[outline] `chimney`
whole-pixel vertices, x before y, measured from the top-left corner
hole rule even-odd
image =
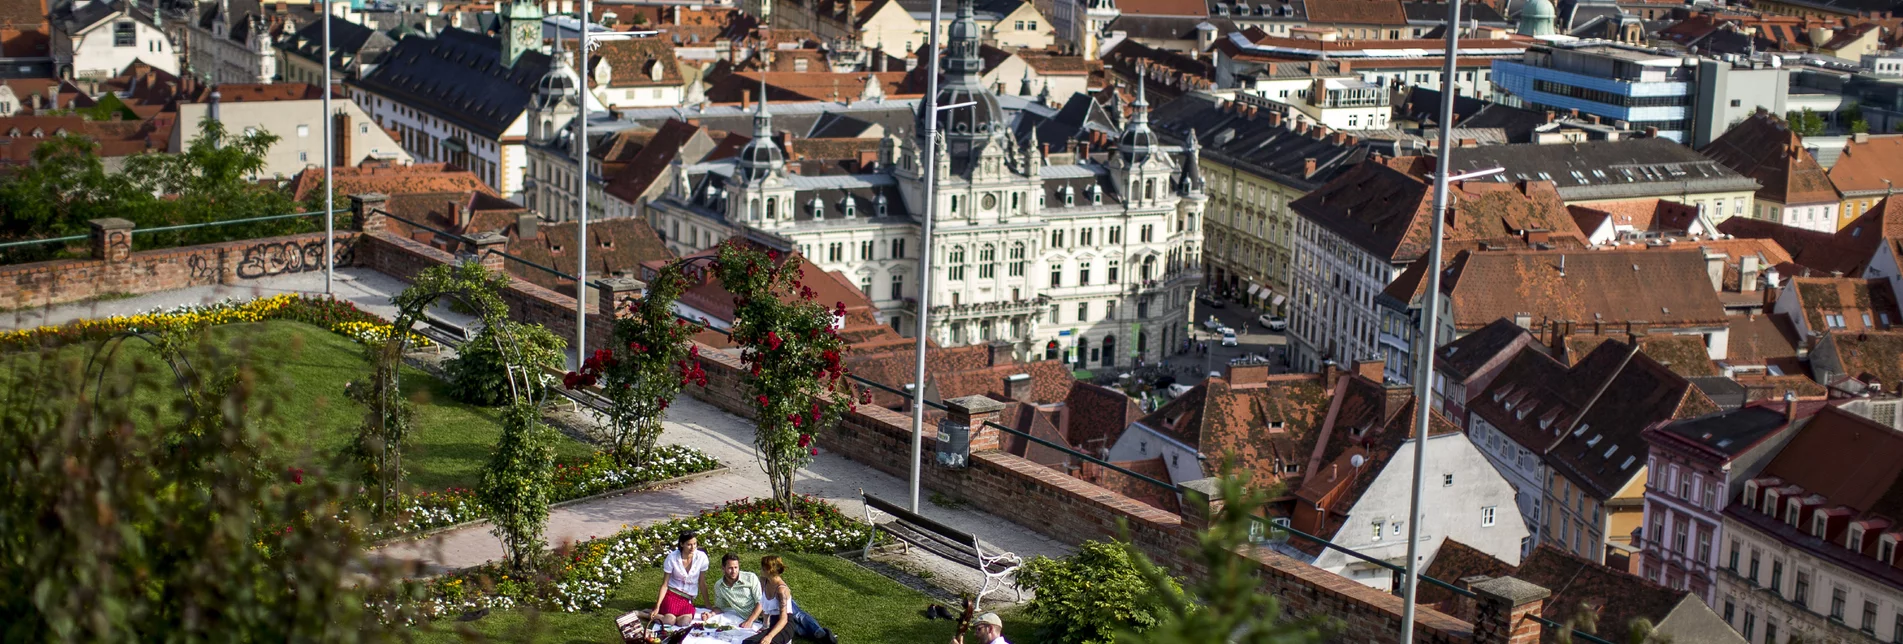
[[[1231,365],[1228,369],[1228,379],[1232,387],[1266,384],[1268,376],[1268,365]]]
[[[333,138],[333,164],[337,167],[348,167],[352,165],[353,158],[351,148],[351,119],[349,113],[341,108],[333,116],[332,134]]]
[[[751,111],[751,99],[752,97],[750,89],[742,89],[742,106],[743,111]]]
[[[1708,276],[1715,292],[1722,292],[1722,284],[1727,256],[1725,253],[1705,250],[1704,255]]]
[[[988,345],[987,366],[1001,366],[1015,363],[1011,343],[1003,341],[994,341]]]
[[[1322,369],[1324,390],[1332,391],[1335,387],[1342,374],[1342,372],[1333,360],[1325,360]]]
[[[1793,390],[1787,390],[1783,398],[1785,405],[1785,421],[1786,425],[1794,423],[1797,418],[1797,396]]]
[[[1304,178],[1311,177],[1316,174],[1317,168],[1317,159],[1310,157],[1304,159]]]
[[[469,223],[467,213],[456,200],[448,200],[447,205],[446,212],[452,224],[451,231],[459,233],[467,233],[464,229]]]
[[[1534,619],[1542,612],[1545,601],[1551,594],[1548,589],[1513,577],[1502,577],[1471,584],[1470,588],[1477,596],[1471,641],[1475,644],[1537,644],[1543,638],[1543,625]]]
[[[1528,330],[1532,330],[1532,317],[1530,313],[1521,312],[1514,315],[1513,320],[1515,325]]]
[[[534,212],[526,212],[519,215],[516,228],[516,235],[517,239],[526,240],[533,240],[537,238],[539,234],[539,218]]]
[[[1758,286],[1759,268],[1758,255],[1745,255],[1740,262],[1740,292],[1755,292]]]
[[[1375,383],[1383,383],[1385,378],[1384,371],[1385,361],[1371,359],[1369,360],[1358,360],[1354,362],[1354,369],[1357,374]]]
[[[1649,331],[1649,323],[1641,320],[1635,320],[1627,322],[1627,331],[1629,339],[1632,343],[1637,343],[1639,339],[1647,335]]]
[[[1555,121],[1556,116],[1555,112],[1551,110],[1547,110],[1545,113],[1545,123],[1551,123]]]
[[[1003,394],[1011,400],[1028,403],[1034,403],[1032,392],[1032,379],[1030,375],[1023,373],[1018,373],[1004,378]]]
[[[1280,113],[1272,112],[1269,117],[1269,124],[1273,127],[1281,127],[1283,123],[1283,117]]]
[[[1309,124],[1305,121],[1298,120],[1295,124],[1294,131],[1299,135],[1306,135],[1309,129]]]

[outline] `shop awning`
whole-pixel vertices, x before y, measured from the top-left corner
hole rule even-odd
[[[1273,306],[1279,306],[1285,301],[1285,297],[1278,294],[1273,297],[1271,304]]]
[[[1257,296],[1262,289],[1261,285],[1251,284],[1248,290],[1248,294],[1253,297]]]

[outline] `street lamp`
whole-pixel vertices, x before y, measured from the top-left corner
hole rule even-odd
[[[322,49],[323,86],[321,101],[323,115],[322,128],[324,138],[325,200],[325,244],[324,291],[327,297],[333,297],[334,261],[334,139],[331,100],[332,89],[331,14],[334,4],[327,0],[322,21]]]
[[[929,35],[929,66],[927,74],[927,89],[923,104],[926,112],[923,152],[925,205],[921,227],[922,240],[919,267],[919,289],[916,316],[916,346],[914,387],[912,393],[913,430],[909,484],[909,509],[916,514],[920,509],[921,461],[923,457],[924,393],[930,296],[933,229],[936,207],[938,111],[973,105],[976,101],[942,107],[937,106],[941,54],[939,40],[939,34],[942,17],[942,0],[934,0]]]

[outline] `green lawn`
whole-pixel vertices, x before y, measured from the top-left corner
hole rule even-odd
[[[259,368],[277,377],[276,392],[282,395],[281,405],[273,410],[274,424],[283,431],[287,450],[312,452],[305,462],[320,463],[335,457],[349,444],[366,410],[344,396],[344,384],[369,374],[362,346],[347,338],[308,324],[286,320],[216,326],[207,335],[216,346],[248,351]],[[500,433],[496,410],[457,403],[449,397],[447,384],[416,369],[405,366],[401,378],[402,389],[417,402],[417,417],[404,460],[409,485],[436,491],[449,486],[474,487]],[[113,360],[117,366],[137,362],[156,369],[160,364],[151,349],[141,342],[126,342]],[[559,440],[556,446],[558,456],[590,454],[593,448],[571,440]],[[92,346],[71,346],[61,350],[61,358],[83,361],[92,354]]]
[[[952,622],[925,620],[920,613],[931,600],[927,596],[845,559],[819,554],[784,554],[788,568],[786,579],[798,604],[847,644],[902,643],[940,644],[948,642],[953,631]],[[659,590],[660,572],[657,567],[650,575],[644,575],[615,591],[603,609],[592,613],[569,613],[516,610],[494,612],[473,622],[442,621],[417,634],[420,642],[458,642],[485,639],[491,641],[561,643],[604,643],[621,641],[613,623],[618,616],[639,608],[651,608]],[[1032,641],[1033,626],[1019,621],[1006,612],[1006,638],[1024,642]],[[757,572],[760,553],[742,554],[743,569]],[[716,561],[722,553],[711,554]]]

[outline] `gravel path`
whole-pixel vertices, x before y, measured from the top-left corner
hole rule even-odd
[[[648,525],[693,514],[739,498],[768,496],[770,490],[752,450],[753,424],[683,394],[668,410],[662,442],[696,447],[716,457],[731,468],[727,472],[693,480],[664,489],[594,500],[552,510],[545,535],[553,545],[612,534],[626,525]],[[907,482],[824,451],[798,476],[795,490],[832,501],[850,514],[861,517],[864,509],[859,497],[861,488],[888,499],[907,498]],[[376,556],[408,562],[425,574],[477,565],[503,556],[499,542],[483,523],[417,540],[388,546],[376,552]],[[977,511],[948,509],[926,504],[924,515],[979,536],[983,541],[1028,558],[1033,555],[1062,556],[1072,549],[1003,519]],[[932,571],[934,581],[952,581],[961,586],[977,580],[976,574],[945,562],[912,556],[896,565]]]

